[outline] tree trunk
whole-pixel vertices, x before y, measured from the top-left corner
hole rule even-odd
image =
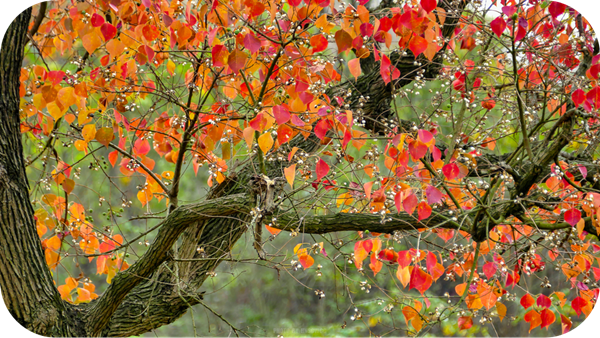
[[[3,298],[11,315],[23,326],[36,334],[57,336],[80,335],[84,332],[74,329],[77,325],[76,309],[63,302],[52,280],[51,274],[47,267],[39,238],[36,231],[33,208],[31,204],[25,170],[21,139],[19,109],[19,81],[25,46],[27,39],[26,34],[31,14],[31,7],[18,16],[9,27],[3,40],[0,58],[0,246],[0,284]]]

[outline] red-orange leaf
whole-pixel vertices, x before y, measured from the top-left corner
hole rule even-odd
[[[418,219],[421,220],[428,218],[431,214],[432,213],[432,209],[427,202],[423,201],[419,203],[418,208]]]
[[[527,294],[523,296],[520,301],[520,304],[526,309],[530,307],[535,304],[535,299],[529,294]]]
[[[115,37],[117,32],[117,31],[116,27],[109,23],[104,23],[100,28],[102,34],[105,40],[106,41],[107,41]]]
[[[330,169],[329,165],[323,160],[321,159],[320,158],[316,165],[316,168],[317,180],[320,180],[327,175]]]
[[[335,39],[338,49],[338,53],[341,53],[351,48],[352,46],[352,38],[350,34],[343,29],[338,31],[335,34]]]
[[[313,53],[316,53],[324,50],[327,49],[328,43],[327,39],[322,35],[320,34],[318,35],[312,36],[310,39],[310,44],[313,48]]]
[[[531,310],[525,314],[524,319],[524,320],[530,324],[529,333],[533,329],[541,325],[542,324],[542,320],[540,315],[537,311],[533,310]]]
[[[229,55],[228,60],[228,64],[231,69],[234,73],[238,73],[239,71],[245,67],[245,62],[246,64],[247,57],[245,53],[239,50],[236,49]]]
[[[465,330],[471,328],[473,324],[472,318],[467,316],[463,316],[458,318],[458,322],[459,330]]]
[[[422,270],[419,266],[415,266],[412,271],[409,286],[409,290],[415,288],[422,294],[432,285],[433,279],[429,274]]]
[[[350,60],[348,63],[348,67],[351,74],[352,75],[357,79],[361,74],[362,73],[360,63],[360,59],[358,58],[357,58]]]
[[[546,328],[550,325],[555,322],[556,318],[554,312],[548,309],[549,308],[545,308],[541,311],[540,315],[541,319],[541,329]]]

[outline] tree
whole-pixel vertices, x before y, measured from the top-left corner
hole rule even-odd
[[[0,273],[3,298],[17,322],[36,333],[55,336],[135,336],[173,322],[194,305],[203,303],[202,286],[222,261],[241,261],[230,254],[235,244],[248,231],[255,250],[252,259],[279,270],[316,269],[328,261],[342,274],[357,273],[372,281],[394,278],[398,289],[389,291],[385,312],[402,313],[405,326],[393,328],[412,335],[450,321],[462,331],[480,323],[506,320],[508,303],[516,300],[520,309],[511,309],[533,329],[560,326],[563,333],[572,327],[570,316],[587,317],[596,303],[600,275],[598,245],[600,194],[598,165],[599,47],[589,24],[580,13],[558,2],[500,0],[493,11],[468,0],[428,0],[334,5],[331,1],[270,0],[218,1],[102,0],[46,2],[17,16],[3,39],[1,56],[0,157],[0,243]],[[443,279],[452,285],[447,305],[433,309],[427,296]],[[284,230],[298,242],[292,253],[278,254],[267,243]],[[125,227],[143,219],[151,225],[134,235]],[[91,265],[106,283],[84,273]],[[206,184],[208,192],[201,196],[197,189],[184,189]],[[351,320],[365,320],[359,311]],[[97,211],[108,206],[100,221]],[[96,295],[96,283],[106,289]],[[336,236],[351,231],[344,241]]]

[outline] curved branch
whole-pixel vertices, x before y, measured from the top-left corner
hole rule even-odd
[[[88,317],[88,333],[93,336],[98,336],[110,320],[112,316],[128,293],[143,280],[151,276],[167,258],[174,243],[188,226],[193,223],[215,217],[229,215],[237,212],[249,210],[250,200],[246,194],[237,194],[211,200],[207,200],[200,203],[183,206],[175,209],[163,222],[154,242],[145,254],[128,269],[118,274],[106,291],[90,310]]]
[[[28,33],[28,39],[33,39],[33,36],[37,33],[40,26],[45,16],[47,8],[48,2],[41,2],[40,5],[39,10],[32,27],[31,28]]]

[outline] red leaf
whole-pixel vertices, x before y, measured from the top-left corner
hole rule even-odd
[[[140,155],[145,155],[149,152],[150,148],[150,145],[147,139],[138,138],[134,144],[133,150],[135,154]]]
[[[259,50],[261,46],[261,41],[257,38],[251,33],[249,33],[245,35],[244,40],[244,46],[253,54]]]
[[[422,294],[432,285],[433,279],[429,274],[424,271],[417,265],[412,269],[411,276],[409,286],[409,290],[414,288],[418,290]]]
[[[324,161],[321,159],[320,158],[316,165],[316,168],[317,180],[321,180],[325,175],[327,175],[330,169],[329,165]]]
[[[266,128],[267,120],[264,118],[262,113],[260,113],[256,115],[256,117],[249,122],[250,127],[256,131],[262,132]]]
[[[413,194],[411,194],[404,199],[402,203],[403,209],[410,215],[411,215],[415,212],[414,211],[418,204],[418,200],[416,196]]]
[[[588,301],[581,297],[577,297],[571,301],[571,306],[578,316],[581,315],[582,311],[583,308],[588,305]]]
[[[537,306],[545,308],[549,308],[552,304],[551,299],[548,297],[544,295],[539,295],[536,301]]]
[[[322,119],[315,125],[314,130],[315,134],[319,139],[323,140],[323,139],[330,128],[330,124],[329,120],[326,119]]]
[[[577,107],[584,102],[586,98],[585,96],[585,92],[581,89],[578,89],[572,93],[572,98],[573,102]]]
[[[373,35],[374,30],[374,26],[370,23],[362,23],[360,27],[360,35],[364,37],[365,36],[369,37]]]
[[[486,276],[488,279],[489,280],[495,274],[497,270],[496,266],[494,262],[488,262],[483,265],[483,271]]]
[[[591,102],[589,103],[594,105],[593,106],[597,108],[600,106],[600,87],[596,86],[597,87],[592,88],[586,95],[587,100]]]
[[[107,41],[115,37],[117,32],[117,31],[116,27],[111,24],[107,23],[103,23],[100,29],[106,42]]]
[[[94,13],[91,18],[90,21],[93,27],[100,27],[105,21],[104,17],[96,13]]]
[[[493,32],[499,37],[500,37],[506,28],[507,26],[506,21],[500,16],[499,16],[490,23],[490,26]]]
[[[368,254],[373,248],[373,244],[372,240],[368,239],[364,241],[362,241],[362,245],[363,247],[367,252]]]
[[[434,10],[437,6],[437,0],[421,0],[421,2],[420,3],[422,8],[428,13],[429,13]]]
[[[553,18],[557,18],[559,15],[563,14],[565,10],[567,7],[566,5],[555,1],[552,1],[548,8],[549,13],[551,14]]]
[[[433,140],[434,136],[430,131],[422,129],[419,129],[418,132],[418,140],[427,145],[429,145],[432,140]]]
[[[118,158],[119,153],[116,150],[110,153],[109,153],[108,157],[109,161],[113,167],[114,167]]]
[[[502,9],[502,11],[506,16],[510,18],[511,17],[517,12],[517,7],[515,6],[504,6]]]
[[[495,100],[491,99],[485,99],[487,100],[483,100],[481,104],[484,109],[490,110],[494,108],[496,103]]]
[[[466,317],[466,316],[464,317],[460,317],[458,318],[458,322],[459,330],[465,330],[471,328],[473,324],[473,321],[471,317]]]
[[[419,203],[418,208],[418,219],[421,220],[428,218],[431,214],[432,212],[432,208],[424,201],[423,201]]]
[[[224,45],[214,45],[211,52],[212,58],[213,66],[218,67],[224,67],[227,62],[227,58],[229,54],[228,51]]]
[[[409,152],[413,158],[413,159],[418,160],[424,157],[427,152],[428,148],[425,144],[417,140],[415,140],[409,144]]]
[[[541,320],[541,327],[542,329],[549,326],[551,324],[555,322],[556,318],[554,312],[548,309],[549,308],[545,308],[540,312]]]
[[[578,165],[578,168],[584,179],[585,177],[586,179],[588,171],[586,167],[582,165]]]
[[[563,315],[561,313],[561,322],[562,334],[565,334],[569,332],[571,328],[572,324],[571,320]]]
[[[432,252],[430,250],[427,255],[426,262],[427,270],[430,271],[434,268],[437,263],[437,259],[436,255]]]
[[[295,7],[301,4],[302,0],[288,0],[286,1],[290,4],[288,5]]]
[[[380,74],[384,82],[387,84],[393,80],[397,79],[401,74],[399,70],[393,65],[392,66],[391,61],[387,55],[382,55],[381,59]]]
[[[450,180],[455,178],[461,173],[457,164],[453,162],[443,166],[442,171],[446,178]]]
[[[535,301],[533,297],[529,294],[527,294],[523,296],[520,301],[520,304],[526,309],[531,306],[534,305]]]
[[[328,41],[327,40],[323,35],[319,34],[319,35],[312,36],[310,39],[310,44],[313,48],[313,53],[316,53],[324,50],[327,49],[328,45]]]
[[[396,260],[399,265],[403,267],[406,267],[410,265],[412,261],[412,257],[407,249],[403,251],[399,251],[398,254],[398,256]]]
[[[567,211],[566,211],[564,215],[564,218],[566,222],[573,226],[574,226],[578,223],[581,218],[581,213],[579,210],[575,209],[571,209]]]
[[[433,204],[437,203],[441,201],[443,195],[442,194],[437,188],[431,185],[428,185],[426,189],[426,193],[427,201],[429,204]]]
[[[277,105],[273,107],[273,114],[277,124],[281,125],[284,124],[289,121],[291,117],[290,113],[288,109],[281,105]]]

